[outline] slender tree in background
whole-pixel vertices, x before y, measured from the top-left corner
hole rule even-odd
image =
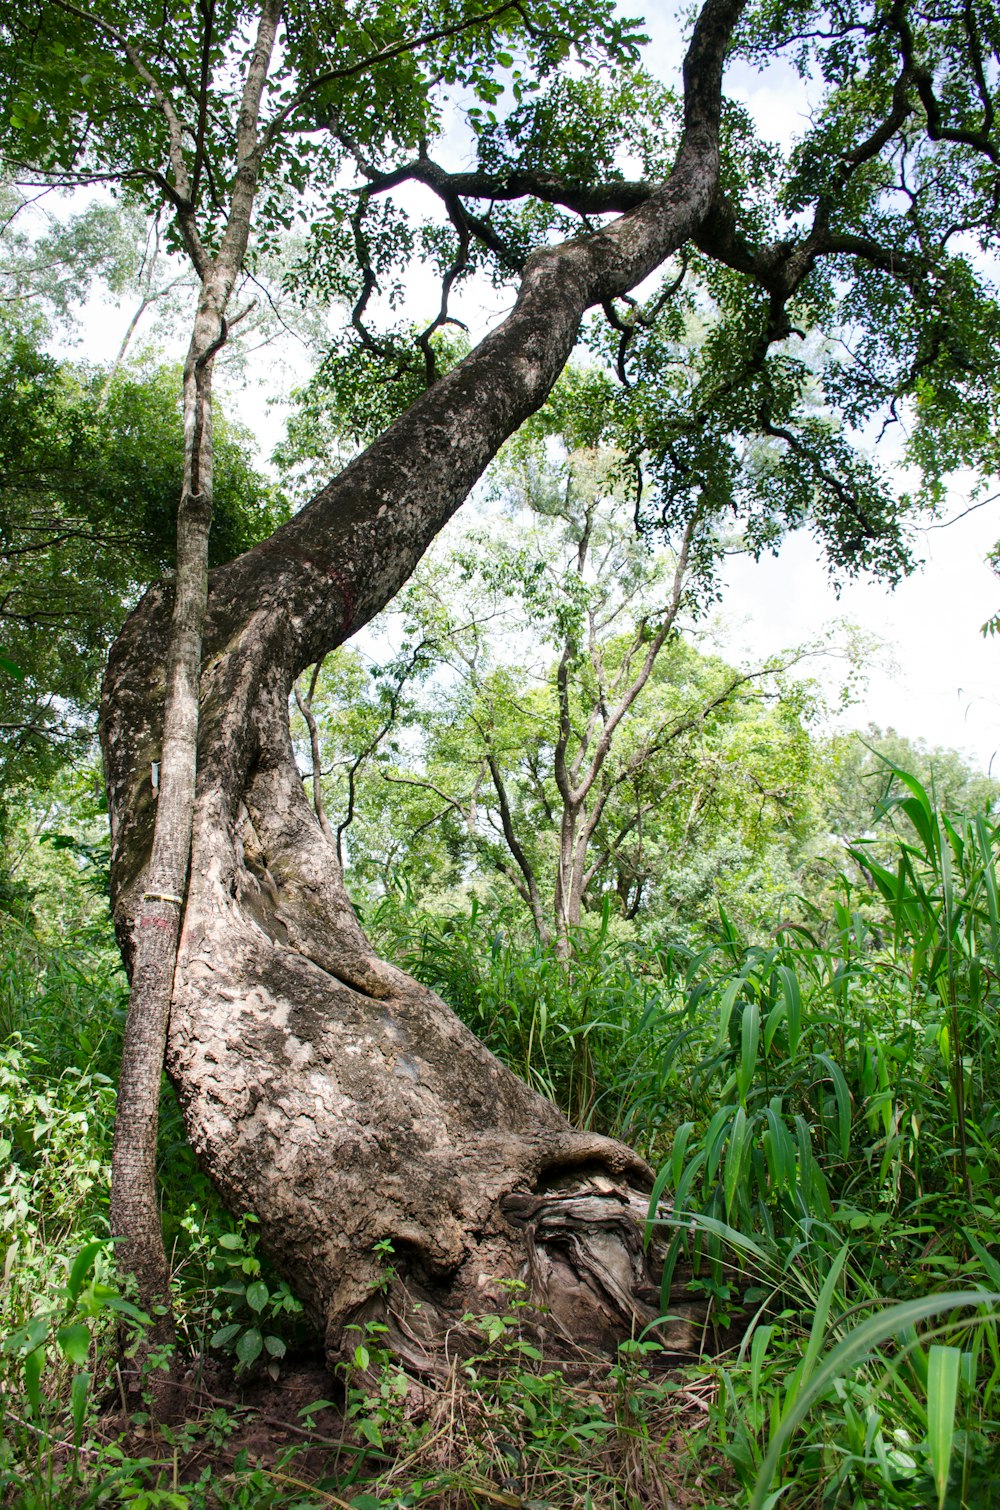
[[[728,719],[752,719],[750,704],[774,692],[800,651],[769,665],[739,669],[711,661],[680,640],[680,627],[698,616],[698,582],[689,558],[700,515],[695,511],[676,552],[652,551],[632,521],[635,480],[618,450],[600,441],[612,428],[612,389],[597,371],[571,370],[492,475],[502,516],[425,562],[395,606],[408,620],[408,636],[446,669],[423,700],[426,729],[422,761],[396,761],[385,751],[382,779],[409,791],[411,824],[421,833],[444,823],[449,846],[506,879],[528,910],[539,938],[568,960],[587,905],[599,905],[614,875],[617,905],[630,920],[639,913],[649,879],[644,850],[660,851],[665,830],[673,834],[673,860],[684,865],[713,805],[712,757],[701,743]],[[746,806],[794,807],[796,781],[775,769],[761,781],[754,767],[780,764],[776,723],[762,762],[731,748],[725,762],[731,797],[743,780]],[[391,825],[405,851],[406,821]],[[797,722],[790,700],[788,731]]]
[[[202,285],[183,375],[183,480],[176,522],[176,561],[171,630],[167,647],[160,758],[150,765],[159,799],[149,862],[132,951],[132,995],[123,1052],[113,1166],[111,1217],[125,1268],[136,1275],[142,1302],[169,1317],[167,1266],[155,1189],[157,1113],[173,975],[188,869],[195,788],[202,628],[207,598],[208,545],[213,499],[211,380],[213,357],[226,341],[228,302],[243,266],[265,144],[260,133],[260,106],[280,14],[280,0],[264,0],[239,92],[231,147],[234,171],[226,192],[212,191],[220,239],[212,248],[198,209],[199,178],[204,168],[214,16],[205,11],[197,140],[191,161],[184,145],[185,124],[169,82],[150,69],[129,16],[82,12],[72,5],[59,6],[54,29],[69,21],[64,35],[46,38],[54,53],[70,60],[70,86],[47,105],[46,115],[73,109],[73,65],[79,41],[93,38],[101,52],[125,66],[118,88],[138,83],[165,139],[164,170],[152,173],[175,212],[174,227]],[[64,117],[57,157],[72,165],[85,149],[74,137],[74,123]],[[22,82],[12,120],[30,126],[17,110],[39,115]],[[153,1336],[170,1334],[168,1320]]]
[[[230,1204],[257,1214],[268,1249],[321,1319],[334,1357],[351,1320],[381,1308],[395,1320],[394,1343],[420,1367],[457,1317],[498,1304],[498,1282],[526,1267],[555,1333],[602,1345],[650,1316],[651,1285],[625,1185],[648,1179],[643,1163],[617,1143],[579,1133],[497,1064],[431,993],[376,958],[353,916],[332,847],[304,795],[288,734],[293,680],[387,604],[503,442],[546,398],[592,309],[604,308],[611,334],[590,337],[618,366],[634,457],[644,455],[658,488],[640,516],[688,545],[690,564],[708,580],[733,521],[759,551],[799,524],[814,529],[838,573],[869,569],[894,579],[910,564],[901,532],[908,504],[853,442],[865,422],[909,418],[909,452],[932,502],[950,467],[992,465],[997,306],[961,246],[990,244],[999,188],[992,64],[1000,39],[991,7],[754,5],[739,24],[740,0],[704,0],[690,33],[680,101],[636,68],[636,31],[600,5],[326,7],[203,3],[172,8],[25,4],[0,24],[4,154],[21,175],[66,183],[105,177],[172,209],[174,233],[201,277],[202,294],[185,374],[187,435],[176,582],[153,587],[115,644],[105,684],[103,735],[112,819],[114,912],[134,983],[117,1136],[115,1219],[146,1298],[163,1295],[166,1274],[156,1229],[151,1140],[163,1037],[194,1145]],[[317,382],[372,443],[267,542],[205,577],[211,487],[210,371],[254,221],[259,247],[302,206],[312,218],[311,245],[295,280],[304,297],[346,298],[352,307],[350,344],[332,353]],[[731,47],[753,62],[785,50],[814,80],[813,124],[788,159],[757,141],[740,108],[722,104],[722,66]],[[478,267],[518,288],[511,314],[450,371],[440,372],[451,294]],[[441,266],[443,301],[407,355],[402,331],[377,326],[372,295],[418,250]],[[471,124],[476,165],[453,172],[431,154],[453,97]],[[441,215],[415,226],[392,196],[413,183],[438,199]],[[572,52],[600,66],[585,78],[558,66]],[[662,267],[665,277],[650,301],[632,293]],[[382,1274],[376,1243],[393,1243],[394,1275]]]

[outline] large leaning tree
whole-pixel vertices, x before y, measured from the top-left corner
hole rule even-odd
[[[1000,185],[996,107],[1000,20],[987,0],[781,0],[704,0],[689,32],[680,99],[639,68],[635,30],[601,0],[438,4],[436,0],[174,0],[25,1],[0,17],[2,151],[22,182],[109,182],[163,214],[201,282],[185,374],[186,453],[175,578],[154,585],[121,631],[107,669],[101,723],[112,821],[114,914],[132,985],[115,1144],[112,1218],[147,1302],[167,1293],[153,1182],[156,1099],[164,1051],[200,1158],[232,1207],[256,1213],[269,1252],[320,1319],[333,1357],[350,1322],[375,1306],[392,1315],[397,1346],[420,1368],[462,1313],[495,1307],[502,1280],[521,1273],[548,1306],[552,1335],[603,1346],[650,1316],[650,1279],[634,1219],[649,1172],[626,1147],[576,1130],[496,1062],[432,994],[375,956],[353,914],[334,853],[305,796],[289,738],[289,694],[296,676],[387,604],[508,436],[544,401],[594,309],[608,321],[589,338],[618,367],[632,451],[658,479],[655,524],[689,547],[707,582],[734,523],[758,551],[803,523],[815,531],[837,571],[904,571],[906,506],[856,441],[897,420],[931,503],[951,468],[993,464],[997,309],[977,258],[991,249]],[[304,296],[347,299],[353,343],[333,352],[320,378],[369,443],[273,537],[209,573],[212,359],[243,311],[242,273],[296,215],[313,227],[297,283]],[[722,96],[727,56],[748,67],[779,54],[805,73],[813,104],[803,140],[788,154],[756,140],[747,114]],[[466,279],[484,272],[513,291],[509,315],[447,372],[449,302]],[[405,322],[391,325],[398,264],[421,253],[441,270],[441,303],[407,348]],[[375,1248],[386,1238],[395,1255],[387,1276]]]

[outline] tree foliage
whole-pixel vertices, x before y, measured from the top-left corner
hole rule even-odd
[[[170,367],[127,368],[115,374],[53,358],[21,336],[0,357],[0,719],[5,726],[0,781],[8,792],[22,779],[52,771],[75,741],[92,741],[96,699],[105,658],[123,618],[144,588],[174,564],[176,503],[180,488],[183,447],[177,376]],[[250,440],[240,426],[221,422],[218,438],[218,508],[212,550],[216,560],[229,559],[269,532],[283,515],[281,495],[249,462]]]
[[[681,931],[715,911],[710,894],[720,885],[741,917],[750,888],[791,882],[789,859],[773,875],[773,858],[812,814],[807,791],[814,751],[806,727],[818,706],[817,694],[792,674],[801,651],[761,666],[735,667],[699,650],[680,631],[698,612],[702,585],[688,563],[636,536],[622,454],[599,441],[608,428],[609,385],[597,370],[572,368],[490,473],[490,503],[482,520],[454,534],[422,564],[364,661],[357,651],[339,650],[296,693],[312,746],[303,756],[319,812],[329,825],[355,885],[393,889],[403,874],[420,895],[485,883],[520,898],[540,938],[568,949],[587,911],[609,904],[623,920],[666,916]],[[403,631],[402,647],[386,658],[384,645]]]
[[[748,6],[732,50],[754,67],[786,58],[808,82],[812,120],[787,151],[760,139],[745,108],[730,102],[723,113],[721,183],[710,215],[646,299],[612,301],[587,338],[623,379],[615,418],[629,455],[657,481],[639,509],[640,522],[674,536],[698,513],[702,567],[710,574],[735,524],[755,551],[773,549],[788,528],[811,527],[838,576],[871,569],[893,580],[913,564],[905,523],[913,503],[936,504],[955,468],[994,469],[996,429],[993,361],[999,319],[984,259],[992,254],[997,193],[994,81],[988,65],[997,21],[988,5],[872,8],[856,0],[830,11],[807,4]],[[331,13],[292,4],[284,7],[281,60],[272,71],[262,113],[266,162],[256,212],[255,257],[301,215],[308,184],[307,246],[288,282],[304,301],[333,301],[351,313],[310,390],[315,413],[330,404],[359,439],[370,438],[462,351],[447,332],[455,296],[479,272],[504,284],[550,239],[643,203],[668,170],[680,131],[682,104],[641,62],[639,25],[616,18],[609,7],[459,8],[417,4]],[[175,242],[218,245],[225,186],[235,169],[232,117],[253,5],[79,8],[61,3],[22,7],[3,24],[4,157],[16,168],[63,182],[111,178],[146,205],[172,208]],[[413,258],[439,271],[442,304],[421,326],[397,313]],[[920,471],[915,493],[900,492],[870,444],[888,426],[904,429],[896,452]],[[591,66],[581,74],[562,67],[569,56]],[[447,167],[461,153],[472,167]]]

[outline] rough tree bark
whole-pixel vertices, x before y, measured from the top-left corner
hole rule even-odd
[[[208,256],[199,237],[192,208],[192,190],[181,145],[182,129],[170,101],[125,41],[125,51],[151,87],[167,121],[179,223],[201,286],[184,372],[183,395],[185,440],[183,488],[177,515],[177,558],[170,627],[159,654],[165,669],[158,747],[147,770],[150,789],[158,798],[141,894],[135,899],[130,1001],[119,1081],[112,1165],[111,1218],[121,1268],[136,1279],[141,1304],[158,1316],[145,1346],[172,1340],[167,1259],[162,1238],[155,1175],[159,1093],[188,870],[196,789],[203,623],[208,597],[208,546],[213,506],[212,365],[227,336],[226,309],[245,256],[260,164],[259,107],[277,30],[282,0],[264,0],[243,91],[237,129],[237,162],[226,229],[216,256]]]
[[[503,1279],[525,1273],[550,1307],[552,1333],[602,1349],[656,1313],[640,1230],[650,1172],[635,1153],[610,1140],[574,1131],[554,1108],[504,1069],[433,994],[375,956],[351,909],[333,847],[306,799],[289,736],[288,703],[295,677],[387,604],[508,435],[542,402],[569,355],[585,310],[633,287],[697,231],[716,192],[722,60],[740,0],[706,0],[685,63],[686,131],[672,176],[650,199],[603,230],[531,257],[509,318],[270,540],[212,574],[203,632],[197,786],[188,883],[173,984],[167,1060],[197,1153],[231,1207],[258,1216],[266,1248],[325,1327],[329,1354],[337,1357],[351,1321],[378,1305],[394,1317],[396,1347],[418,1368],[431,1366],[432,1344],[466,1312],[495,1309]],[[113,904],[120,943],[130,963],[140,952],[155,806],[149,768],[161,755],[165,667],[173,592],[168,583],[153,589],[125,626],[109,661],[101,719],[112,823]],[[374,1245],[392,1242],[395,1275],[387,1285]]]

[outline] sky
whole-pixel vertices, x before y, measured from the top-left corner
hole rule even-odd
[[[922,531],[915,542],[925,564],[893,590],[869,580],[851,584],[837,598],[809,538],[802,534],[786,542],[778,558],[732,563],[723,606],[727,627],[721,636],[722,646],[753,656],[767,655],[815,637],[838,620],[845,620],[871,635],[877,644],[869,660],[867,685],[857,702],[838,717],[839,727],[890,726],[908,737],[963,751],[985,770],[1000,772],[1000,691],[997,678],[1000,640],[982,636],[981,627],[1000,607],[1000,580],[985,563],[985,553],[997,542],[1000,526],[995,507],[982,509],[948,528]]]
[[[720,647],[735,659],[758,659],[818,638],[838,620],[853,623],[873,640],[866,683],[853,706],[838,715],[838,725],[892,727],[908,737],[960,749],[984,769],[1000,768],[1000,639],[983,638],[981,627],[1000,607],[1000,580],[985,563],[986,552],[1000,539],[1000,510],[991,503],[946,528],[925,529],[915,540],[915,553],[924,564],[893,591],[869,579],[850,584],[837,597],[807,534],[791,538],[775,559],[731,561],[717,631]],[[761,75],[741,64],[727,76],[727,91],[750,108],[764,137],[786,145],[808,122],[808,86],[784,63]],[[682,50],[671,0],[654,0],[646,9],[650,66],[663,77],[678,77]],[[273,376],[251,383],[233,403],[241,417],[257,434],[265,456],[282,433],[283,409],[267,404],[276,387]],[[112,356],[130,313],[97,303],[86,313],[83,348],[93,360]],[[480,310],[462,309],[477,336],[503,315],[511,297],[483,288]],[[965,494],[957,488],[944,515],[960,515],[968,504]],[[428,281],[416,276],[413,292],[434,299]],[[641,3],[623,7],[632,12],[642,10]]]

